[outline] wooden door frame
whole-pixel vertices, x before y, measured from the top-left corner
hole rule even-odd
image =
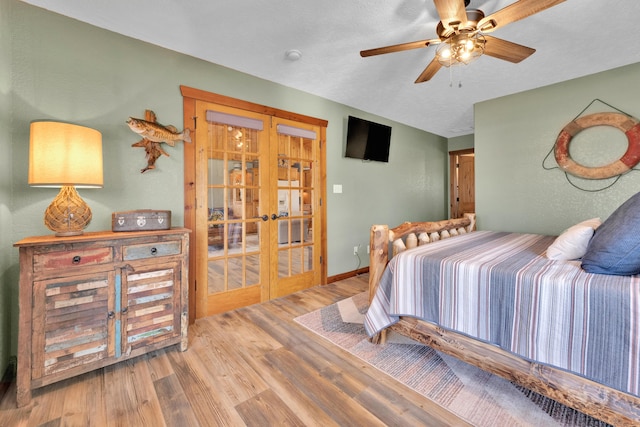
[[[449,211],[449,217],[452,218],[454,217],[454,204],[456,201],[457,193],[456,189],[458,186],[455,171],[456,173],[457,159],[458,156],[466,155],[475,153],[474,148],[470,148],[468,149],[458,150],[449,152],[449,198],[450,202]]]
[[[321,227],[320,254],[322,261],[320,267],[320,285],[327,285],[327,245],[326,182],[326,128],[328,124],[327,120],[316,118],[245,101],[214,93],[181,85],[180,89],[183,97],[183,120],[184,128],[195,129],[199,122],[206,119],[196,117],[196,101],[208,102],[262,114],[319,126],[320,130],[319,180],[320,202],[320,223]],[[195,223],[196,223],[196,150],[195,131],[192,131],[192,142],[184,144],[184,227],[192,230],[190,238],[189,249],[190,254],[195,253],[195,243],[197,239]],[[189,324],[194,323],[196,316],[196,283],[195,270],[196,256],[189,256]]]

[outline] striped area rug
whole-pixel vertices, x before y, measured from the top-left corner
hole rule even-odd
[[[390,334],[388,342],[382,345],[370,344],[363,327],[363,319],[368,303],[368,297],[366,292],[299,317],[295,321],[406,385],[476,426],[591,426],[604,427],[608,425],[547,398],[515,385],[508,381],[399,335]]]

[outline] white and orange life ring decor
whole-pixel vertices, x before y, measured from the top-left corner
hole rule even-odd
[[[626,114],[611,112],[602,112],[588,115],[574,119],[561,130],[556,140],[554,151],[556,161],[560,168],[569,174],[586,179],[604,179],[619,176],[634,168],[640,161],[640,121]],[[579,164],[572,159],[569,153],[569,146],[573,137],[583,130],[595,126],[612,126],[624,132],[628,140],[628,147],[625,153],[617,160],[604,166],[590,167]]]

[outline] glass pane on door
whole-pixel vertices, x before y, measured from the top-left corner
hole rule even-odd
[[[208,290],[209,294],[240,290],[260,284],[260,266],[261,262],[260,243],[262,221],[259,217],[260,207],[259,144],[258,134],[260,130],[220,123],[207,122],[209,139],[207,147],[208,166],[207,170],[208,248]]]
[[[314,178],[313,173],[313,145],[314,139],[303,136],[284,134],[278,134],[277,182],[277,208],[279,217],[277,226],[278,244],[278,277],[283,278],[295,276],[310,270],[309,263],[309,254],[313,254],[313,235],[312,230]]]

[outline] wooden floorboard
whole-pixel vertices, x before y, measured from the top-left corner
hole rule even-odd
[[[304,291],[265,303],[197,320],[189,329],[189,350],[181,353],[177,347],[166,348],[143,356],[35,390],[31,404],[16,409],[14,382],[0,402],[0,426],[79,426],[338,426],[436,426],[469,425],[456,416],[296,323],[294,318],[368,289],[368,276],[362,275]]]

